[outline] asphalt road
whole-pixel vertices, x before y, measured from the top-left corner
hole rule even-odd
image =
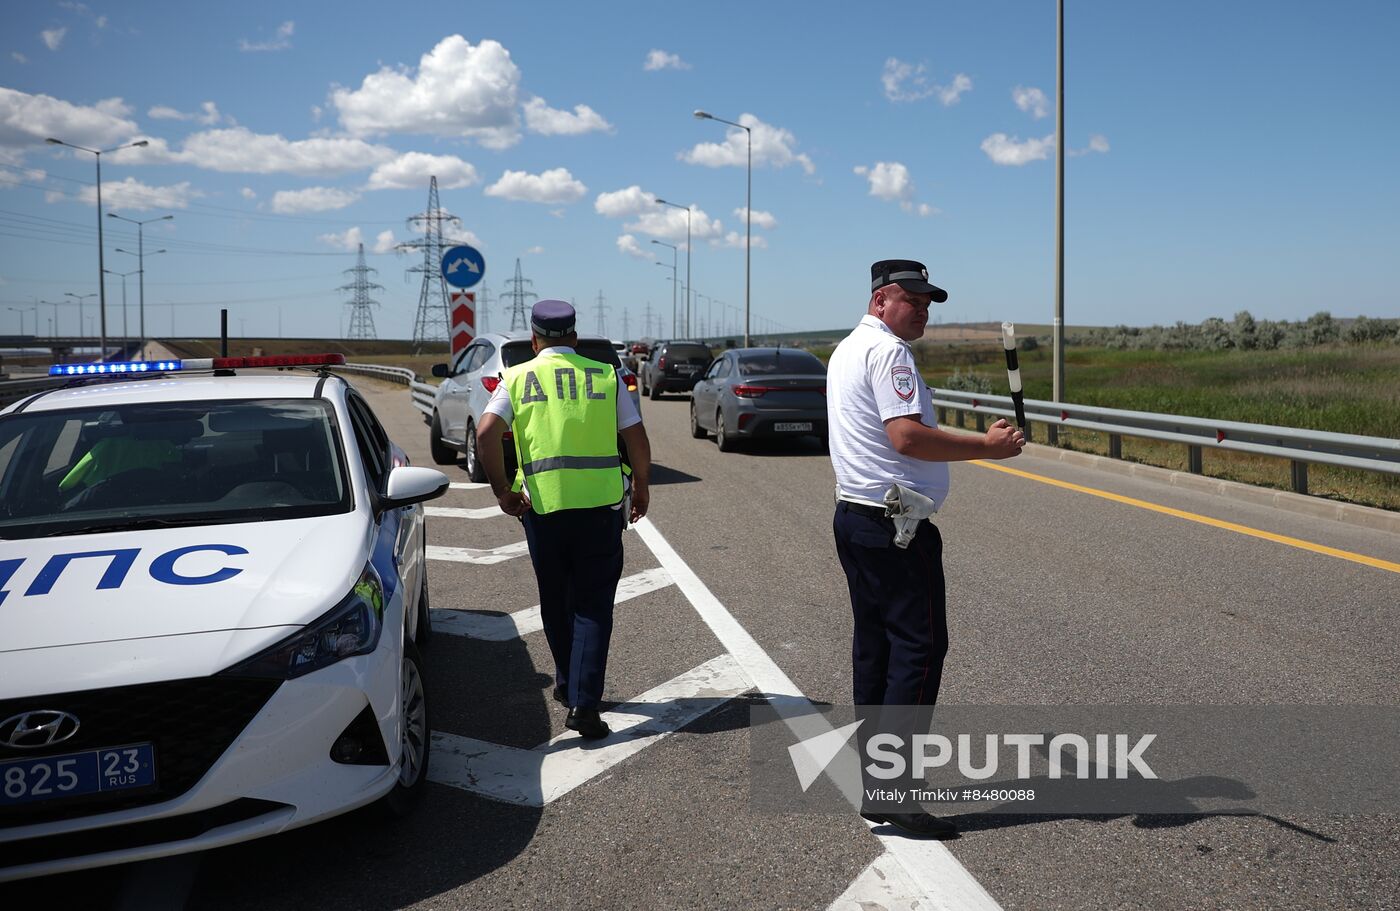
[[[967,464],[953,467],[953,493],[938,519],[944,536],[951,643],[940,700],[948,704],[1069,705],[1398,704],[1400,575]],[[511,804],[436,782],[415,816],[392,822],[365,811],[292,833],[140,870],[56,878],[44,884],[104,892],[130,907],[155,904],[162,889],[196,908],[828,908],[885,849],[853,814],[772,814],[749,807],[747,697],[716,698],[705,715],[537,807]],[[1084,817],[966,816],[950,854],[1006,909],[1151,908],[1388,908],[1400,893],[1400,837],[1393,817],[1094,816]],[[850,699],[849,606],[831,538],[832,467],[814,440],[760,445],[730,455],[688,435],[686,398],[643,404],[655,462],[651,522],[689,568],[810,700],[843,704]],[[427,659],[434,729],[525,752],[563,733],[563,710],[549,699],[551,661],[542,633],[498,640],[437,634]],[[617,606],[607,698],[624,703],[726,653],[681,588],[668,584]],[[1021,470],[1390,561],[1400,561],[1400,538],[1039,458],[1032,449],[1009,464]],[[537,603],[529,561],[520,556],[488,564],[432,561],[430,598],[437,611],[515,612]],[[429,464],[426,427],[402,388],[357,380],[390,432],[418,464]],[[516,519],[430,517],[429,544],[483,550],[524,539]],[[658,568],[658,557],[630,530],[624,577]],[[431,505],[472,509],[494,505],[487,489],[455,489]]]

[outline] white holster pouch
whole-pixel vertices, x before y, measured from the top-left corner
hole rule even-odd
[[[930,519],[936,511],[936,505],[932,499],[895,483],[890,487],[884,498],[887,516],[892,520],[895,530],[894,544],[901,549],[907,549],[918,530],[919,523]]]

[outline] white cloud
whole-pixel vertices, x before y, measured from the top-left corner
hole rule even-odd
[[[529,248],[524,252],[528,255],[534,255],[543,254],[545,251],[542,246],[537,245]]]
[[[362,230],[356,226],[340,233],[332,233],[320,235],[317,239],[333,247],[353,252],[357,251],[360,244],[364,243],[364,236]]]
[[[596,131],[610,132],[613,128],[607,121],[587,105],[580,104],[575,106],[573,113],[561,110],[550,108],[542,98],[534,97],[524,105],[526,127],[532,132],[542,135],[576,135]]]
[[[639,259],[648,259],[652,257],[650,250],[640,244],[633,234],[622,234],[617,238],[616,243],[620,252]]]
[[[353,134],[415,133],[474,140],[489,148],[506,148],[520,140],[520,129],[517,105],[520,74],[507,49],[494,40],[484,40],[474,47],[460,35],[450,35],[421,57],[416,75],[409,67],[384,68],[364,78],[358,90],[335,86],[328,101],[338,110],[342,126]]]
[[[565,217],[566,213],[565,209],[560,208],[549,210],[548,214],[553,217],[561,219]]]
[[[195,133],[185,138],[181,152],[171,152],[163,140],[153,138],[148,148],[131,150],[130,154],[132,163],[164,164],[179,163],[227,173],[288,174],[315,177],[346,173],[378,166],[399,157],[393,149],[346,137],[317,137],[301,140],[289,140],[277,134],[256,134],[241,126]]]
[[[938,96],[941,103],[945,106],[951,106],[959,101],[962,94],[972,89],[973,85],[971,78],[965,74],[959,73],[954,76],[953,82],[949,85],[938,87]]]
[[[898,162],[877,162],[873,167],[857,166],[852,170],[858,175],[866,177],[869,187],[869,195],[886,201],[897,202],[903,211],[925,216],[934,214],[937,210],[925,203],[914,204],[915,187],[907,166]]]
[[[644,71],[655,71],[667,69],[686,70],[691,69],[691,65],[683,61],[678,55],[657,49],[651,49],[644,63]]]
[[[815,166],[806,154],[793,151],[797,140],[790,131],[763,122],[753,115],[746,113],[739,117],[738,122],[752,131],[753,163],[759,166],[766,164],[778,169],[798,163],[808,175],[814,173]],[[677,156],[686,163],[713,167],[733,166],[745,167],[747,162],[747,138],[744,129],[730,127],[723,143],[701,143]]]
[[[11,56],[14,61],[21,64],[28,64],[28,59],[23,53],[16,51],[12,51]]]
[[[756,227],[764,229],[771,229],[775,227],[777,223],[776,218],[771,213],[759,210],[753,210],[751,224]],[[744,222],[746,210],[743,206],[733,210],[735,216],[742,222]]]
[[[294,21],[286,21],[279,25],[272,39],[262,42],[250,42],[246,39],[239,39],[239,49],[245,52],[261,52],[285,50],[291,47],[291,38],[294,33],[295,27]]]
[[[1080,149],[1071,149],[1067,150],[1067,155],[1071,157],[1076,157],[1093,153],[1107,153],[1110,149],[1109,143],[1105,137],[1099,134],[1095,134],[1090,137],[1088,148]]]
[[[710,241],[711,246],[737,249],[744,249],[745,233],[737,231],[730,231],[721,239],[714,239]],[[752,236],[751,249],[766,249],[768,245],[766,239],[761,236]]]
[[[587,187],[577,180],[564,168],[555,168],[536,175],[521,171],[506,170],[498,181],[485,189],[485,195],[513,200],[552,204],[576,202],[586,194]]]
[[[0,170],[0,189],[8,189],[17,186],[24,181],[33,184],[38,184],[45,180],[47,176],[45,171],[38,169],[24,169],[19,171]]]
[[[377,235],[373,248],[373,252],[377,254],[384,254],[396,251],[396,242],[393,230],[387,229]]]
[[[1020,110],[1031,114],[1036,119],[1041,119],[1049,115],[1049,104],[1047,96],[1041,89],[1034,87],[1024,87],[1017,85],[1012,92],[1013,101]]]
[[[1022,166],[1033,161],[1046,159],[1055,147],[1055,138],[1053,133],[1041,139],[1032,138],[1022,142],[1014,137],[1009,137],[1003,133],[995,133],[985,139],[981,144],[981,149],[995,164],[1009,166]]]
[[[599,194],[595,201],[595,210],[601,215],[611,218],[635,218],[632,222],[625,224],[624,229],[630,232],[643,233],[683,245],[687,235],[687,210],[658,204],[655,195],[634,185],[622,190]],[[693,239],[701,240],[722,236],[723,232],[721,221],[711,219],[702,209],[691,207],[690,212],[690,234]]]
[[[320,187],[311,187],[299,190],[279,191],[274,194],[271,204],[272,211],[279,214],[296,214],[340,209],[350,205],[359,199],[359,193],[338,188]]]
[[[46,137],[57,137],[78,145],[101,148],[119,144],[135,137],[139,132],[137,126],[129,117],[131,110],[119,97],[102,100],[91,106],[83,106],[42,94],[33,95],[0,86],[0,146],[30,146],[43,142]],[[120,153],[124,157],[141,150]]]
[[[67,31],[67,27],[59,27],[51,29],[41,30],[40,37],[43,42],[50,51],[57,51],[62,43]]]
[[[425,189],[432,176],[437,176],[440,189],[457,189],[477,183],[479,178],[473,165],[455,156],[408,152],[377,167],[371,175],[366,186],[368,190],[401,189]]]
[[[186,209],[191,198],[203,197],[203,193],[193,189],[188,181],[168,186],[151,186],[129,177],[121,181],[103,180],[103,203],[106,208],[117,211],[143,211],[157,209]],[[80,189],[77,199],[87,204],[96,206],[96,187],[85,186]],[[59,192],[46,193],[46,201],[52,202],[73,198]]]
[[[201,113],[186,113],[165,105],[154,106],[148,110],[147,115],[153,119],[169,119],[183,121],[196,121],[205,125],[215,125],[226,119],[219,111],[214,101],[206,101],[201,104]]]
[[[891,57],[886,60],[881,80],[886,98],[892,102],[913,102],[935,95],[944,106],[950,106],[957,103],[963,93],[971,90],[973,86],[971,78],[963,73],[956,74],[949,85],[941,85],[929,79],[926,65],[922,63],[916,65]]]
[[[242,187],[239,194],[246,200],[253,200],[257,198],[257,193],[249,187]]]

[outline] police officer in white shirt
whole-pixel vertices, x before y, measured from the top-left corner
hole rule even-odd
[[[827,378],[830,451],[838,487],[833,527],[837,552],[848,582],[853,614],[853,687],[856,706],[930,707],[935,703],[948,644],[941,536],[933,522],[922,522],[907,549],[894,546],[895,525],[886,516],[885,493],[896,484],[932,499],[936,508],[949,494],[948,462],[973,459],[1004,459],[1017,455],[1024,444],[1023,434],[1000,419],[981,438],[938,430],[930,391],[921,378],[909,343],[922,337],[931,303],[947,301],[947,292],[929,282],[925,265],[911,260],[884,260],[872,264],[872,293],[867,314],[831,355]],[[893,825],[911,835],[947,838],[957,834],[954,825],[916,808],[914,813],[874,809],[868,801],[865,818]]]

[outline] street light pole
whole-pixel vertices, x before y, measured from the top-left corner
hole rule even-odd
[[[130,274],[137,274],[140,270],[135,270],[123,273],[110,270],[106,270],[106,274],[112,274],[120,277],[122,281],[122,324],[123,346],[129,345],[130,339],[128,330],[126,289],[125,280]]]
[[[751,195],[752,181],[752,128],[742,124],[716,117],[702,110],[696,110],[693,115],[698,119],[709,119],[745,130],[747,138],[747,182],[745,216],[746,222],[745,266],[745,317],[744,346],[749,347],[751,268],[751,225],[752,203]]]
[[[691,263],[692,253],[691,230],[691,215],[692,211],[690,206],[682,206],[658,198],[655,203],[685,210],[687,214],[687,289],[685,318],[685,337],[691,336]],[[673,316],[673,335],[675,321]]]
[[[674,332],[674,328],[677,312],[677,298],[678,286],[677,271],[678,259],[676,246],[652,238],[651,243],[671,248],[673,251],[673,263],[672,267],[673,273],[673,319],[672,324]],[[664,263],[658,262],[657,264],[664,267]]]
[[[1055,311],[1053,330],[1053,378],[1052,401],[1063,402],[1065,373],[1064,352],[1064,237],[1064,162],[1065,158],[1064,135],[1064,0],[1057,1],[1057,91],[1056,126],[1056,176]]]
[[[150,143],[145,139],[104,150],[91,149],[79,146],[52,137],[45,140],[48,144],[59,145],[94,154],[96,161],[96,199],[99,252],[99,290],[100,328],[101,334],[99,360],[104,362],[106,356],[105,269],[103,243],[103,218],[101,198],[101,155],[133,147],[144,147]]]
[[[138,268],[140,272],[139,285],[139,330],[144,343],[145,338],[144,319],[144,255],[143,232],[144,224],[166,220],[173,220],[174,216],[170,214],[156,218],[143,220],[132,219],[109,212],[107,216],[138,225]],[[156,252],[166,252],[164,249]]]
[[[96,292],[83,295],[79,295],[72,292],[65,292],[65,296],[73,297],[77,300],[79,308],[79,329],[78,334],[79,338],[84,338],[83,325],[83,300],[92,297],[99,296]],[[55,328],[57,328],[57,314],[55,311]]]

